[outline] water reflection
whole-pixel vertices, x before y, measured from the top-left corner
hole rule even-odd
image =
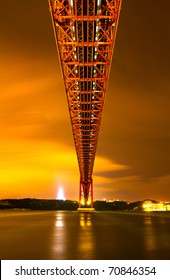
[[[65,246],[65,229],[64,214],[60,212],[57,212],[55,218],[55,224],[53,232],[52,243],[52,247],[51,249],[52,253],[52,257],[55,258],[56,258],[57,255],[57,259],[63,259],[65,254],[66,247]]]
[[[54,226],[52,231],[51,248],[51,259],[90,259],[94,258],[95,246],[94,230],[93,226],[92,213],[65,213],[59,212],[55,214]]]
[[[94,232],[92,226],[92,214],[90,213],[81,213],[79,214],[80,224],[80,228],[78,242],[78,255],[83,256],[83,259],[89,259],[93,258],[95,242],[94,236]]]
[[[58,215],[55,225],[58,229],[59,226],[59,228],[64,226],[64,221],[63,223],[62,216],[60,215]]]
[[[92,225],[91,218],[91,214],[81,213],[80,216],[80,226],[83,227],[87,227]]]
[[[156,239],[154,227],[152,218],[148,216],[144,218],[144,240],[145,246],[147,251],[152,252],[155,250],[156,250]]]

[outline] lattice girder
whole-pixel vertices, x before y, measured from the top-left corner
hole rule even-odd
[[[80,174],[80,202],[83,198],[84,203],[92,205],[93,190],[92,175],[97,145],[102,114],[109,77],[112,57],[121,4],[121,0],[49,0],[54,29],[59,52],[68,104],[79,166]]]

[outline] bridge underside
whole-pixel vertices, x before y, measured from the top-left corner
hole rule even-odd
[[[108,82],[114,44],[115,40],[117,27],[121,4],[121,0],[49,0],[51,13],[62,69],[65,87],[73,132],[74,139],[77,155],[80,173],[80,182],[79,197],[80,207],[93,207],[93,186],[92,175],[100,126],[102,114]]]

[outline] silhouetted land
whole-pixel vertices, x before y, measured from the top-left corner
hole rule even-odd
[[[20,209],[39,210],[77,210],[78,206],[78,202],[69,200],[56,200],[40,199],[36,199],[26,198],[24,199],[10,199],[0,200],[0,209]]]
[[[27,198],[23,199],[8,199],[0,200],[0,209],[18,209],[39,210],[69,210],[74,211],[72,210],[77,210],[78,206],[78,202],[76,201],[68,200],[62,201],[64,200],[58,200],[38,199]],[[142,210],[142,205],[144,201],[138,201],[130,203],[123,201],[115,201],[111,202],[105,201],[95,201],[94,204],[94,208],[98,211],[108,211],[129,210]],[[157,202],[153,200],[152,200],[152,202]]]

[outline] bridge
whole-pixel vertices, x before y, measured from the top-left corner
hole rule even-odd
[[[92,176],[100,127],[103,109],[109,78],[110,70],[118,23],[121,6],[121,0],[49,0],[49,4],[57,47],[60,58],[61,65],[71,122],[80,173],[79,198],[79,208],[86,208],[93,209],[93,181]]]

